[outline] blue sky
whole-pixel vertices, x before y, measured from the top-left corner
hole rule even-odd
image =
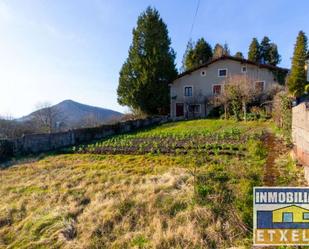
[[[132,39],[132,30],[136,23],[138,15],[150,5],[158,9],[163,19],[167,23],[173,47],[177,54],[177,68],[181,66],[182,57],[189,37],[197,0],[83,0],[0,0],[0,114],[5,115],[9,114],[16,117],[24,115],[34,110],[37,103],[46,101],[55,104],[65,99],[72,99],[87,104],[109,108],[120,111],[126,111],[126,108],[118,105],[116,91],[118,83],[118,75],[122,64],[127,57],[128,49]],[[298,31],[302,30],[309,34],[309,1],[271,0],[248,1],[242,0],[200,0],[200,5],[192,35],[193,40],[203,36],[212,46],[217,42],[228,43],[232,53],[242,51],[246,56],[249,44],[254,36],[261,39],[265,34],[278,45],[282,60],[280,66],[289,67],[295,41]]]

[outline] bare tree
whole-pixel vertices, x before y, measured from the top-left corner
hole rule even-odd
[[[15,120],[12,116],[8,115],[6,116],[0,117],[0,139],[9,139],[19,137],[26,134],[30,134],[34,132],[34,129],[33,124],[32,126],[30,122],[22,122]]]
[[[196,117],[197,109],[200,108],[199,112],[201,112],[201,109],[202,105],[206,105],[205,96],[204,97],[202,93],[200,89],[200,91],[196,92],[191,96],[186,96],[185,99],[184,103],[185,105],[187,118],[194,118]]]
[[[60,126],[64,121],[65,117],[64,118],[61,112],[61,111],[47,102],[43,102],[45,103],[40,103],[36,106],[38,110],[33,113],[33,120],[36,127],[39,132],[50,133],[52,133],[58,131]]]
[[[231,106],[233,112],[237,119],[240,119],[239,114],[242,108],[243,117],[246,122],[247,111],[247,107],[248,103],[252,101],[258,93],[258,92],[255,88],[254,80],[249,77],[245,75],[234,75],[236,76],[231,76],[226,79],[224,83],[224,88],[220,95],[215,98],[218,103],[224,104],[225,113],[225,117],[227,116],[227,112],[228,106]]]
[[[102,124],[102,122],[99,117],[93,114],[88,114],[90,115],[85,116],[82,121],[81,123],[83,127],[96,127]]]

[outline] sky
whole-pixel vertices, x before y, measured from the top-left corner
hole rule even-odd
[[[240,51],[247,55],[249,44],[254,36],[261,40],[265,34],[277,44],[282,58],[280,66],[289,68],[296,38],[298,31],[303,30],[309,36],[309,0],[292,1],[288,0],[261,0],[257,1],[239,0],[200,0],[199,10],[194,20],[198,0],[71,0],[0,0],[0,115],[18,117],[25,115],[33,111],[39,103],[46,102],[54,104],[66,99],[71,99],[86,104],[98,106],[124,112],[128,110],[117,103],[117,88],[120,68],[127,57],[129,47],[132,41],[132,29],[136,26],[137,17],[149,6],[157,8],[161,16],[167,25],[173,48],[177,55],[176,60],[177,68],[181,68],[181,63],[187,42],[191,37],[194,41],[203,36],[213,46],[217,43],[228,43],[232,54]],[[194,24],[192,32],[190,32],[193,22]]]

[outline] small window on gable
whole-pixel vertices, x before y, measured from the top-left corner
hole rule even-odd
[[[256,81],[255,84],[255,90],[259,92],[263,92],[265,87],[264,84],[265,86],[265,82],[263,81]]]
[[[206,76],[206,70],[202,70],[200,74],[202,77]]]
[[[304,212],[303,215],[303,219],[305,220],[309,220],[309,212]]]
[[[246,66],[242,66],[241,71],[242,73],[246,73],[247,71],[247,67]]]
[[[221,77],[226,77],[227,75],[227,69],[218,69],[218,76]]]
[[[184,96],[192,96],[193,94],[193,90],[191,86],[187,86],[189,87],[185,87],[184,90]]]
[[[283,215],[282,220],[284,222],[293,222],[293,213],[291,212],[283,212],[282,215]]]
[[[220,95],[221,93],[222,86],[220,85],[213,85],[213,94],[216,95]]]

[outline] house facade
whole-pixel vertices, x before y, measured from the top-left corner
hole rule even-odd
[[[277,81],[275,72],[288,72],[288,70],[269,65],[259,64],[243,59],[230,56],[224,56],[211,61],[195,69],[187,71],[179,75],[170,86],[170,95],[171,101],[170,110],[170,114],[173,119],[181,118],[202,117],[206,117],[212,108],[208,103],[208,99],[219,94],[223,91],[224,83],[228,77],[239,75],[245,75],[254,80],[255,82],[255,87],[262,91],[266,91]]]

